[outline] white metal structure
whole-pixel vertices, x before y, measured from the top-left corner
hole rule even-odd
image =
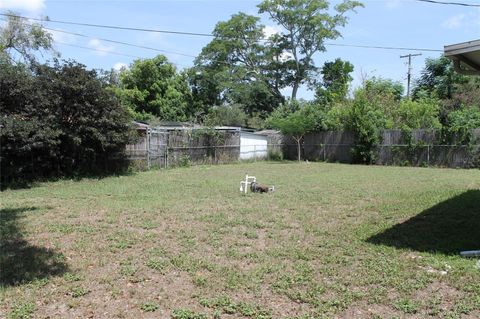
[[[252,183],[256,183],[256,177],[254,176],[250,176],[247,174],[246,173],[245,180],[240,182],[240,192],[247,193],[249,188]]]
[[[268,139],[267,136],[255,134],[250,132],[241,131],[240,136],[240,160],[254,159],[261,158],[266,158],[267,156]]]
[[[240,192],[247,194],[249,188],[252,192],[260,192],[256,187],[258,185],[256,181],[256,177],[254,176],[250,176],[246,173],[245,180],[241,181],[240,184]],[[270,186],[272,187],[268,187],[268,192],[274,192],[275,190],[275,186]],[[267,191],[263,191],[261,192],[266,192]],[[263,185],[262,188],[264,187]]]

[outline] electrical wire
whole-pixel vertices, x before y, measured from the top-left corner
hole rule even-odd
[[[352,47],[357,48],[392,50],[413,51],[436,52],[442,52],[444,51],[439,49],[423,48],[394,47],[392,46],[379,46],[367,45],[347,44],[325,43],[326,46]],[[102,25],[96,24],[92,24],[80,23],[64,21],[43,19],[39,19],[15,15],[9,14],[0,13],[0,15],[5,16],[12,17],[16,17],[29,20],[45,22],[52,22],[68,24],[101,27],[110,28],[111,26]],[[130,43],[107,39],[98,39],[105,41],[124,45],[133,46],[146,49],[153,50],[160,52],[171,53],[195,58],[195,56],[183,53],[175,52],[170,52],[163,50],[142,46],[135,45]],[[139,31],[144,31],[151,30],[148,32],[165,32],[162,30],[155,30],[149,29],[137,28],[117,27],[123,29]],[[197,34],[189,32],[165,31],[166,32],[177,34],[183,34],[194,35],[209,36],[213,37],[213,34]],[[66,31],[49,28],[45,27],[45,28],[60,32],[69,33],[79,36],[86,37],[91,37],[85,35]],[[419,1],[434,1],[432,0],[416,0]]]
[[[133,44],[120,41],[113,40],[101,38],[96,37],[74,32],[71,32],[63,30],[46,27],[42,25],[42,28],[51,31],[64,33],[86,38],[96,39],[101,41],[119,44],[134,47],[165,53],[175,54],[184,56],[189,57],[195,58],[195,56],[173,51],[164,50],[143,46]],[[135,58],[142,59],[142,57],[116,52],[114,51],[88,47],[62,42],[54,39],[55,43],[67,46],[73,47],[105,53]],[[173,62],[168,62],[177,66],[186,67],[191,67]],[[7,20],[3,18],[0,18],[3,22]]]
[[[55,43],[67,46],[88,50],[106,53],[116,55],[129,57],[137,59],[143,59],[142,57],[113,51],[109,50],[105,50],[96,48],[87,47],[74,44],[67,43],[55,40],[54,41]],[[168,63],[172,64],[178,67],[183,67],[187,68],[191,66],[189,66],[169,61]]]
[[[171,51],[160,49],[129,43],[121,41],[114,40],[96,37],[97,36],[92,36],[74,32],[71,32],[63,30],[46,27],[43,27],[44,29],[56,32],[60,32],[63,33],[77,36],[87,38],[97,39],[101,41],[118,44],[145,49],[164,53],[180,55],[182,56],[196,58],[196,56],[191,55],[179,52]]]
[[[211,34],[202,33],[186,32],[179,31],[161,30],[156,29],[138,28],[129,27],[106,25],[74,22],[48,19],[43,19],[27,17],[5,13],[0,13],[0,15],[10,17],[14,17],[36,21],[43,22],[47,22],[63,24],[82,26],[101,28],[136,31],[147,32],[162,33],[180,35],[196,36],[209,37],[215,37]]]
[[[480,4],[473,4],[457,2],[449,2],[430,0],[417,0],[415,1],[422,2],[431,3],[435,4],[446,5],[453,5],[469,7],[480,7]]]
[[[398,47],[378,46],[357,45],[349,44],[326,43],[325,45],[332,46],[349,47],[364,48],[373,49],[394,50],[413,51],[434,52],[443,52],[443,50],[436,49],[422,48],[418,48]]]
[[[109,50],[107,50],[96,48],[87,47],[73,44],[63,42],[54,40],[55,43],[67,46],[78,48],[100,52],[122,56],[124,56],[134,58],[141,59],[141,57],[133,55],[125,54],[126,53],[121,53]]]

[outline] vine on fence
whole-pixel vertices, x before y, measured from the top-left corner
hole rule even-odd
[[[417,165],[424,166],[428,166],[428,161],[419,162],[420,160],[419,151],[423,149],[428,144],[421,140],[416,142],[413,136],[413,129],[407,126],[403,126],[401,129],[401,133],[402,139],[405,144],[402,149],[398,147],[394,149],[398,152],[397,156],[406,158],[400,164],[404,166],[412,166]],[[428,148],[426,152],[429,152]]]

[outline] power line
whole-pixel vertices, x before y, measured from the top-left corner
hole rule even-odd
[[[78,48],[94,51],[107,53],[108,54],[112,54],[116,55],[129,57],[138,59],[142,59],[144,58],[138,56],[121,53],[109,50],[100,49],[98,48],[94,48],[77,45],[54,40],[54,42],[63,45]],[[172,64],[177,66],[186,67],[188,68],[189,66],[184,65],[169,61],[168,63]]]
[[[417,51],[430,52],[442,52],[444,51],[439,49],[423,48],[395,47],[387,46],[374,46],[368,45],[346,44],[325,43],[325,45],[330,46],[348,47],[363,48],[372,49],[395,50]],[[52,20],[40,19],[27,17],[8,14],[0,13],[0,15],[5,16],[12,17],[16,17],[29,20],[45,22],[52,22],[68,24],[87,26],[93,26],[101,28],[111,28],[112,26],[93,24],[70,22],[66,21]],[[197,33],[188,32],[170,31],[156,30],[139,28],[117,27],[120,29],[137,31],[160,32],[164,32],[176,34],[183,34],[200,36],[204,36],[215,37],[211,34]],[[124,42],[112,40],[102,39],[105,41],[112,42],[125,45],[136,46],[132,44],[128,44]],[[146,49],[152,49],[160,52],[164,52],[167,50],[162,50],[140,46]],[[182,55],[190,57],[196,57],[191,55],[176,52],[176,54]],[[419,1],[431,1],[429,0],[416,0]],[[54,30],[61,32],[68,32],[59,30]],[[80,35],[79,33],[74,35]]]
[[[173,51],[158,49],[145,46],[137,45],[125,42],[96,37],[74,32],[71,32],[63,30],[41,26],[45,29],[51,31],[64,33],[86,38],[96,39],[101,41],[119,44],[128,46],[141,48],[155,51],[160,52],[174,54],[195,58],[195,56]],[[119,55],[123,56],[136,58],[141,59],[141,57],[112,51],[111,50],[107,50],[82,46],[77,45],[54,40],[54,42],[62,45],[91,50],[99,52],[103,52],[109,54]],[[168,62],[178,66],[186,67],[190,67],[188,66],[172,62]],[[7,21],[1,17],[0,20]]]
[[[73,35],[88,38],[94,38],[103,41],[134,47],[166,53],[175,54],[188,57],[196,58],[196,56],[184,53],[160,49],[144,46],[129,43],[125,42],[96,37],[68,31],[46,27],[42,28],[49,30]],[[406,50],[408,51],[443,52],[443,50],[424,48],[417,48],[399,47],[377,46],[357,45],[349,44],[345,44],[325,43],[325,45],[330,46],[350,47],[363,48],[377,49],[390,50]]]
[[[417,0],[415,1],[422,2],[431,3],[435,4],[448,5],[453,5],[469,7],[480,7],[480,4],[473,4],[457,2],[449,2],[430,0]]]
[[[141,59],[141,57],[113,51],[96,48],[87,47],[73,44],[63,42],[54,40],[54,42],[62,45],[79,48],[83,49],[96,51],[111,54],[129,57],[134,58]]]
[[[352,44],[343,44],[327,43],[324,45],[331,46],[349,47],[364,48],[373,49],[394,50],[401,50],[414,51],[435,52],[443,52],[443,50],[426,48],[417,48],[399,47],[379,46],[356,45]]]
[[[88,38],[97,39],[101,41],[113,43],[118,44],[145,49],[164,53],[175,54],[188,57],[196,58],[196,56],[191,55],[183,53],[154,48],[125,42],[121,41],[113,40],[102,38],[97,37],[74,32],[64,31],[66,30],[55,29],[47,27],[43,27],[44,29],[56,32],[60,32],[62,33],[69,34],[81,37]]]
[[[145,32],[164,33],[168,34],[185,35],[194,36],[211,37],[215,37],[211,34],[202,33],[186,32],[178,31],[162,30],[142,28],[138,28],[118,26],[106,25],[95,24],[74,22],[69,21],[65,21],[46,19],[41,19],[21,16],[10,14],[0,13],[1,16],[15,17],[23,19],[27,19],[35,21],[56,23],[63,24],[83,26],[92,27],[113,29],[122,30],[138,31]]]

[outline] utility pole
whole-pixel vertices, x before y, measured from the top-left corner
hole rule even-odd
[[[407,88],[407,98],[410,98],[410,92],[411,74],[411,69],[412,71],[411,62],[411,58],[415,56],[421,56],[422,54],[420,53],[418,54],[411,54],[400,56],[400,58],[407,58],[408,56],[408,63]]]

